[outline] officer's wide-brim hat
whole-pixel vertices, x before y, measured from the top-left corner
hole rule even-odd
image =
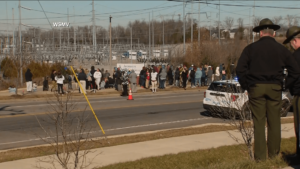
[[[280,26],[273,23],[270,19],[266,18],[264,19],[262,19],[259,24],[259,25],[254,28],[253,27],[253,32],[258,32],[264,29],[273,29],[275,31],[281,28],[280,27]]]
[[[284,44],[289,43],[294,37],[300,33],[300,27],[296,26],[293,26],[289,28],[286,33],[286,37],[287,39],[282,43]]]

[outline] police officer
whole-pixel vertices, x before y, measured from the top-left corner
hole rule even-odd
[[[269,19],[267,18],[260,21],[259,25],[252,30],[260,33],[260,40],[249,45],[244,49],[239,59],[236,69],[236,73],[240,84],[241,84],[242,88],[248,90],[250,108],[253,114],[254,132],[254,156],[257,161],[266,160],[267,152],[268,147],[268,157],[271,158],[275,157],[280,152],[281,134],[280,109],[281,109],[282,94],[283,70],[286,67],[289,72],[286,85],[289,86],[300,76],[300,70],[296,62],[291,53],[282,45],[276,42],[274,38],[276,30],[280,29],[280,25],[276,25]],[[267,142],[266,146],[265,129],[266,118],[267,118],[268,133]]]
[[[300,95],[300,79],[298,78],[294,85],[290,87],[290,93],[294,96],[293,103],[294,120],[294,124],[296,136],[296,155],[295,153],[294,157],[300,160],[300,149],[299,136],[300,138],[299,129],[299,123],[300,119],[299,114],[300,110],[299,105],[300,107],[300,99],[299,101]],[[294,50],[293,56],[296,60],[299,66],[300,66],[300,27],[294,26],[287,30],[286,37],[287,39],[282,43],[285,44],[290,43],[290,47]]]

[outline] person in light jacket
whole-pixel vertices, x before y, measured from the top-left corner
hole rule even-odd
[[[214,81],[219,81],[220,79],[220,71],[218,66],[216,69]]]
[[[56,83],[57,81],[58,89],[58,94],[64,94],[63,85],[63,83],[65,79],[61,72],[59,71],[58,71],[56,76],[55,77]]]
[[[198,87],[202,86],[201,85],[201,81],[202,73],[201,68],[198,67],[196,72],[195,75],[195,84],[196,86],[198,82]]]
[[[137,81],[137,75],[134,70],[131,70],[131,72],[129,76],[129,79],[132,92],[135,93],[137,92],[137,87],[136,89],[137,83],[136,85]]]
[[[167,76],[167,72],[164,64],[161,69],[161,71],[159,75],[160,79],[159,84],[159,88],[161,89],[165,89],[165,83]]]
[[[95,72],[93,77],[95,78],[96,86],[97,84],[97,89],[100,90],[100,84],[102,76],[102,75],[99,68],[98,68],[96,72]]]

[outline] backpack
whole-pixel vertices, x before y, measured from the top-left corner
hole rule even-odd
[[[70,83],[72,80],[71,76],[69,74],[68,79]]]
[[[92,80],[91,76],[88,76],[87,80],[88,78],[88,81],[92,81]]]

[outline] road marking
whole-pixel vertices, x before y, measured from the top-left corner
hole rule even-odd
[[[107,131],[111,131],[122,130],[136,128],[146,127],[153,126],[164,125],[168,124],[179,123],[193,121],[200,121],[210,119],[212,119],[212,117],[207,117],[203,118],[198,118],[194,119],[180,120],[168,122],[164,122],[156,123],[141,125],[132,126],[117,128],[104,130]],[[14,144],[26,142],[36,141],[48,139],[54,138],[56,137],[46,137],[44,138],[40,138],[25,140],[16,141],[12,142],[0,143],[0,145]],[[101,130],[97,130],[95,131],[79,133],[81,134],[94,133],[99,132],[101,135]],[[71,134],[67,136],[70,136],[75,134]],[[60,135],[59,137],[61,137]]]
[[[17,106],[8,106],[8,108],[17,108],[32,107],[48,106],[50,105],[48,104],[38,104],[40,105],[33,104],[35,105],[31,105]],[[99,101],[90,101],[90,103],[100,103],[111,102],[120,101],[124,101],[124,102],[128,100],[124,100],[120,98],[120,99],[115,100]],[[157,97],[152,97],[150,98],[139,98],[138,101],[141,100],[145,100],[158,99]],[[163,98],[170,98],[179,97],[177,96],[169,96],[167,97],[159,97],[159,99]],[[75,102],[75,104],[83,104],[87,102],[85,102]],[[188,96],[192,96],[190,95],[181,95],[181,97]],[[72,104],[74,103],[70,103],[68,104]]]
[[[203,101],[201,100],[199,101],[195,101],[179,102],[164,103],[154,104],[148,104],[134,105],[118,107],[111,107],[103,108],[93,109],[96,110],[101,110],[118,109],[124,108],[141,107],[151,106],[164,105],[177,104],[194,103],[200,103]],[[0,120],[2,118],[13,118],[18,117],[29,116],[42,115],[54,113],[55,112],[42,112],[40,113],[32,113],[16,115],[8,115],[0,116]],[[70,113],[78,112],[87,111],[90,109],[80,109],[82,110],[78,109],[80,110],[75,110]]]

